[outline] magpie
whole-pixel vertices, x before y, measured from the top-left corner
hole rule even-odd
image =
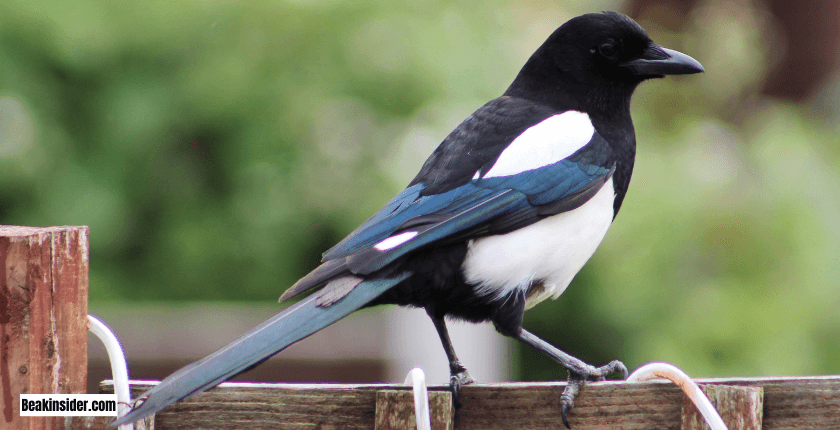
[[[630,181],[636,151],[635,133],[630,114],[630,97],[640,82],[653,78],[703,72],[703,66],[688,55],[656,45],[635,21],[617,12],[602,12],[575,17],[556,29],[528,60],[506,91],[471,114],[442,141],[407,187],[352,233],[323,254],[322,264],[287,289],[280,301],[306,293],[310,295],[216,352],[172,374],[142,396],[144,401],[111,425],[132,422],[159,411],[180,400],[213,387],[258,364],[291,345],[361,308],[385,304],[423,308],[432,319],[448,358],[456,407],[461,386],[474,382],[457,357],[447,332],[446,319],[493,323],[497,331],[544,352],[568,370],[569,382],[561,397],[563,423],[568,427],[567,415],[575,396],[586,380],[600,380],[617,371],[627,378],[627,369],[618,359],[599,367],[587,364],[555,347],[523,328],[523,312],[549,297],[557,299],[595,251],[621,207]]]

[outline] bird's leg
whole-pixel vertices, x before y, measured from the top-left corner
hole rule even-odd
[[[526,330],[522,326],[525,307],[525,296],[521,294],[514,294],[502,303],[494,312],[492,319],[497,330],[502,334],[519,340],[543,352],[566,368],[568,372],[568,383],[561,397],[561,415],[564,425],[570,429],[567,414],[574,404],[574,398],[587,380],[604,380],[607,375],[616,372],[622,372],[624,380],[628,377],[628,370],[622,362],[615,360],[604,366],[596,368],[564,352]]]
[[[571,428],[568,422],[567,413],[574,405],[574,398],[587,380],[597,381],[604,380],[607,375],[620,371],[624,380],[628,377],[628,371],[626,367],[621,361],[615,360],[604,366],[594,367],[564,352],[526,330],[521,328],[515,338],[543,352],[559,363],[568,370],[568,383],[561,397],[561,415],[564,424],[567,428]]]
[[[461,404],[460,399],[460,390],[462,386],[476,382],[469,374],[456,355],[450,339],[444,318],[441,316],[430,315],[440,338],[449,362],[450,370],[450,385],[453,395],[453,403],[456,409],[460,408]]]

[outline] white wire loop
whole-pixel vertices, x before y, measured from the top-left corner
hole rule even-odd
[[[678,386],[695,405],[712,430],[728,430],[724,422],[707,397],[702,391],[697,384],[692,381],[689,376],[675,366],[667,363],[657,362],[653,362],[642,366],[636,370],[627,378],[627,382],[639,382],[646,381],[657,378],[661,378],[670,380]]]
[[[411,384],[413,389],[416,423],[417,430],[431,430],[430,414],[429,409],[429,400],[424,371],[420,367],[416,367],[410,370],[405,380],[404,384]]]
[[[114,383],[114,388],[118,403],[117,407],[118,417],[124,416],[130,409],[131,401],[129,387],[128,371],[125,356],[121,345],[118,339],[112,331],[103,323],[93,316],[88,315],[90,326],[90,330],[104,345],[108,354]],[[131,423],[119,426],[119,430],[134,430],[134,425]]]

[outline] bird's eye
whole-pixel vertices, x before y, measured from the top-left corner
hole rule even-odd
[[[612,59],[618,56],[620,49],[618,45],[615,41],[611,40],[604,43],[599,46],[598,51],[601,55],[607,58]]]

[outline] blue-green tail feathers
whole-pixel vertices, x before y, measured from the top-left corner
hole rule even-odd
[[[135,421],[160,411],[178,401],[211,388],[256,365],[294,343],[307,337],[341,319],[375,299],[384,292],[408,277],[410,273],[405,273],[393,278],[362,281],[342,299],[328,307],[319,307],[316,302],[318,294],[313,294],[270,319],[216,352],[175,372],[149,391],[143,394],[146,400],[123,417],[113,422],[111,427]]]

